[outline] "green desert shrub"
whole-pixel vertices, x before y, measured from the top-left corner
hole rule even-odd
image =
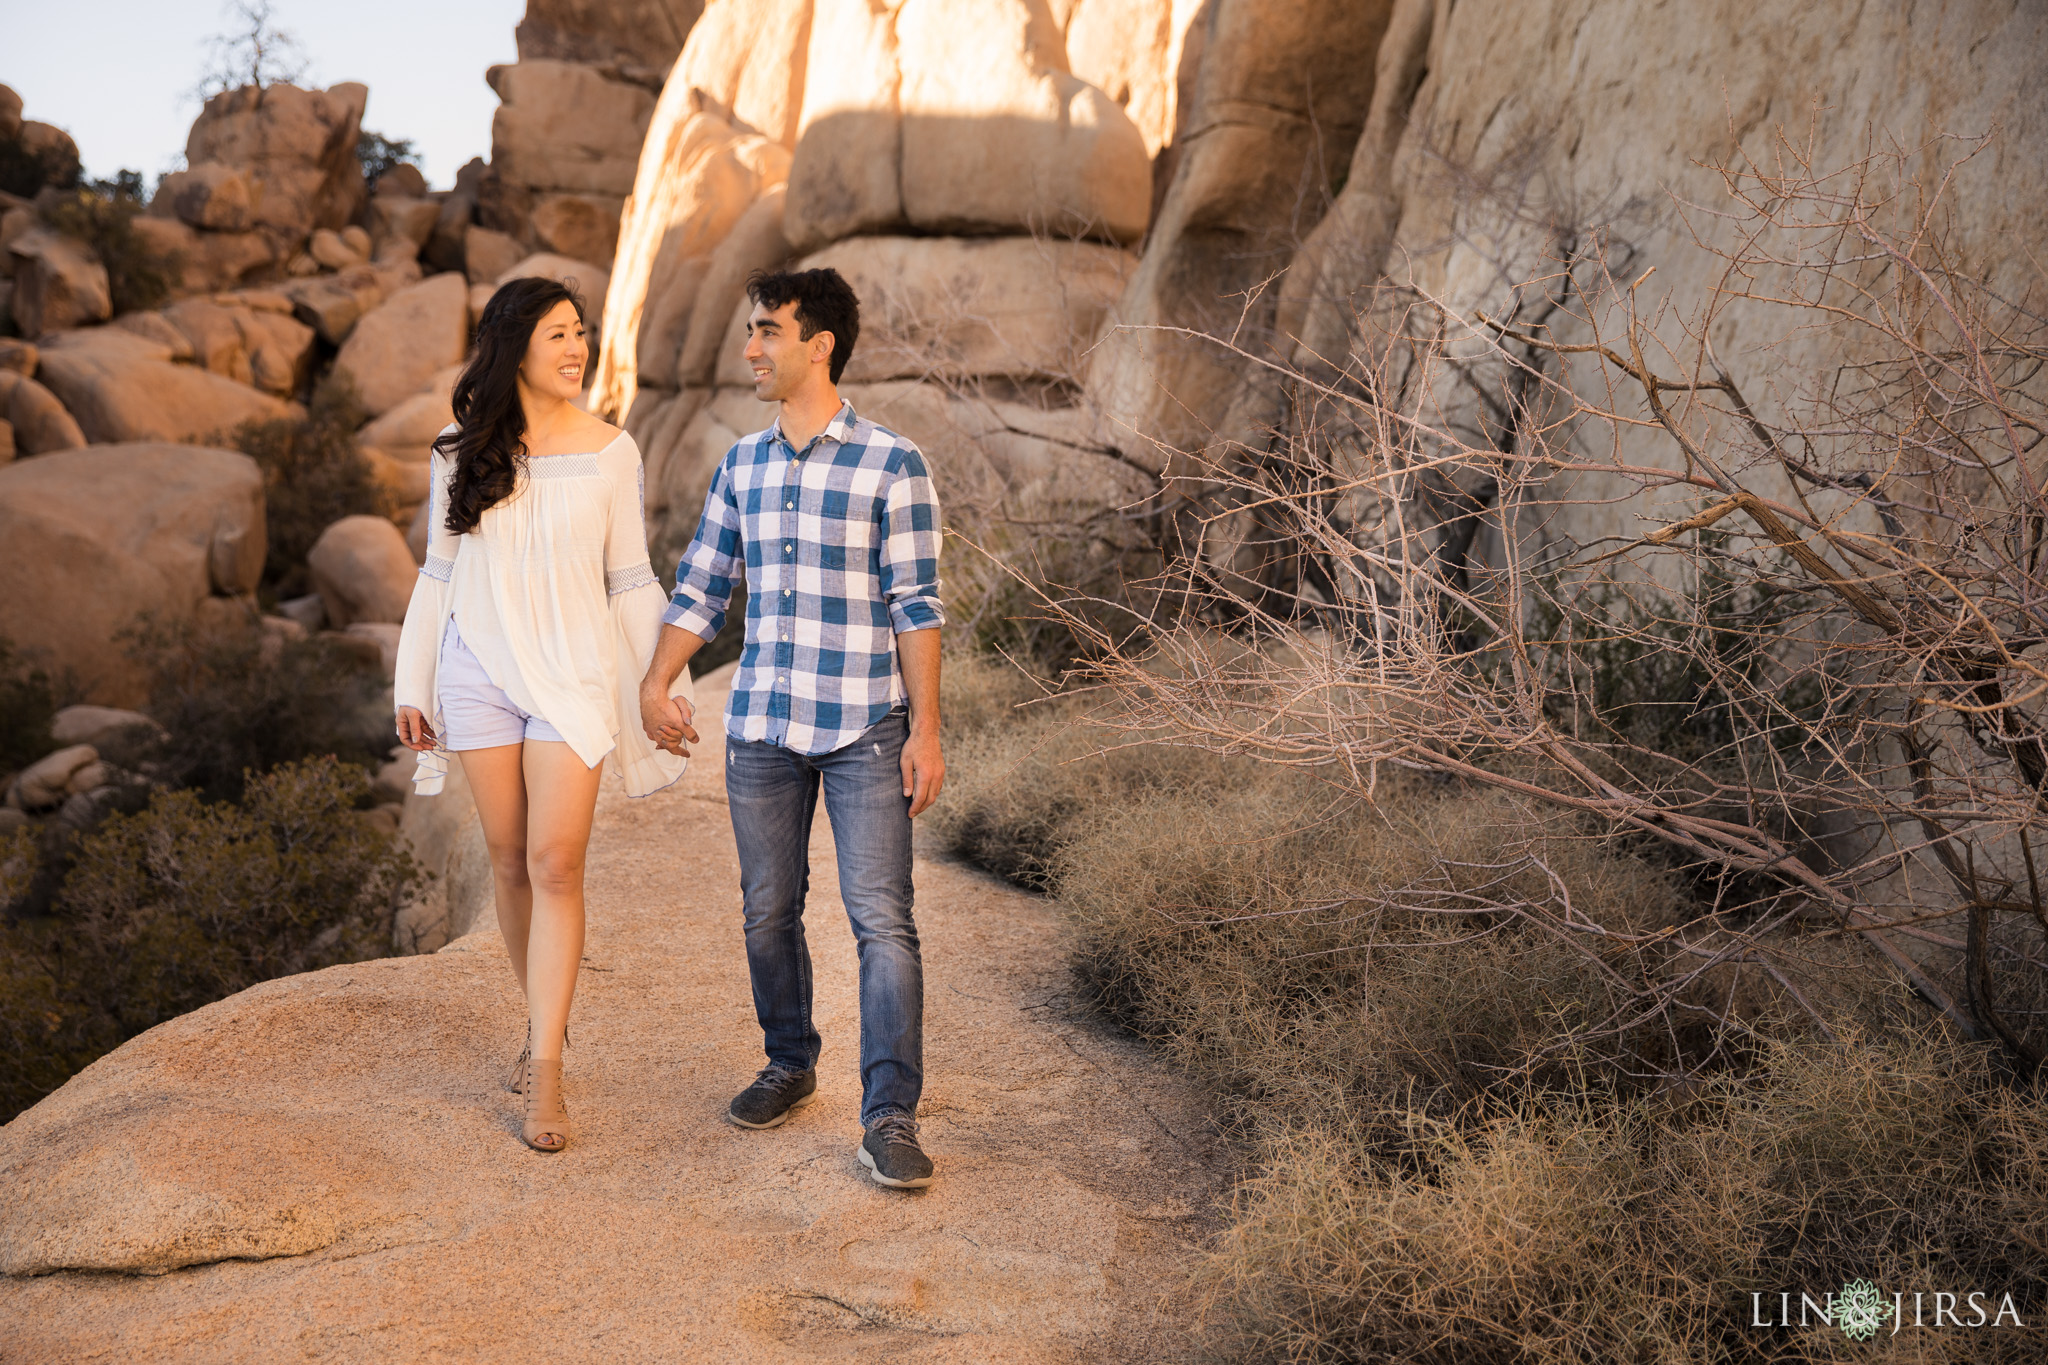
[[[123,169],[113,178],[87,181],[45,212],[53,228],[86,244],[106,268],[114,314],[156,308],[170,296],[176,262],[166,261],[152,251],[145,239],[134,230],[134,221],[143,211],[146,200],[139,173]]]
[[[356,439],[356,432],[369,416],[346,375],[331,374],[318,382],[303,417],[285,417],[245,423],[234,432],[233,445],[257,461],[264,475],[268,541],[263,588],[281,599],[311,590],[305,560],[314,543],[328,526],[347,515],[365,514],[386,515],[390,510]]]
[[[420,157],[411,139],[394,139],[377,132],[365,129],[360,132],[356,148],[356,156],[366,183],[373,188],[381,176],[403,164],[419,165]]]
[[[368,792],[367,775],[330,757],[319,756],[250,776],[240,803],[208,802],[192,790],[161,791],[141,813],[114,816],[80,840],[52,915],[0,926],[0,1032],[8,1060],[0,1110],[9,1118],[101,1053],[157,1024],[263,980],[388,953],[391,916],[420,875],[395,838],[362,819],[355,810]],[[32,855],[21,832],[0,850],[9,889],[32,874]]]
[[[178,628],[141,627],[130,646],[148,672],[150,692],[149,712],[169,734],[152,757],[160,777],[173,786],[194,788],[208,800],[239,799],[247,774],[322,754],[361,769],[379,765],[392,744],[391,723],[380,677],[335,642],[320,637],[284,641],[252,629],[206,631],[187,626]]]

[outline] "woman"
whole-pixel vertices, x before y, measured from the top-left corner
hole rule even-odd
[[[433,445],[428,553],[402,628],[395,692],[399,738],[420,755],[414,786],[423,795],[441,791],[447,750],[459,754],[490,852],[498,922],[528,1007],[528,1045],[515,1062],[506,1088],[526,1095],[523,1141],[539,1152],[562,1152],[571,1135],[561,1095],[561,1058],[584,938],[583,867],[603,761],[615,749],[628,794],[643,796],[680,778],[685,759],[653,747],[638,725],[637,685],[651,657],[666,600],[649,564],[644,532],[641,458],[631,437],[576,407],[588,354],[580,299],[559,282],[527,277],[501,287],[482,311],[474,354],[452,391],[454,422]]]

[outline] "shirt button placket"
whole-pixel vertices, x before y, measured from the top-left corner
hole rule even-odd
[[[797,518],[795,509],[801,482],[801,466],[793,450],[784,470],[784,507],[781,519],[781,539],[785,548],[782,564],[783,589],[778,612],[781,638],[775,649],[776,673],[772,691],[771,713],[780,718],[785,738],[792,711],[792,700],[788,677],[793,668],[794,581],[796,564],[791,550],[795,542]]]

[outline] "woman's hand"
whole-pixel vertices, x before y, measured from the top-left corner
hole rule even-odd
[[[416,751],[425,751],[435,748],[436,739],[433,732],[420,709],[410,706],[400,706],[397,713],[397,736],[405,746]]]

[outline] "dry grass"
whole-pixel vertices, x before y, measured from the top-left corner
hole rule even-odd
[[[1659,932],[1699,912],[1688,886],[1595,829],[1475,786],[1419,778],[1385,784],[1370,807],[1307,772],[1183,749],[1136,746],[1101,753],[1085,696],[1028,704],[1032,688],[1005,666],[972,659],[948,666],[949,788],[935,827],[965,858],[1058,896],[1078,926],[1077,974],[1099,1005],[1215,1087],[1220,1105],[1257,1159],[1197,1283],[1219,1359],[1479,1362],[2042,1359],[2048,1281],[2048,1101],[2009,1086],[1990,1051],[1920,1024],[1856,941],[1808,933],[1779,954],[1812,969],[1796,982],[1835,1028],[1832,1042],[1771,983],[1730,965],[1700,980],[1715,1007],[1592,1028],[1670,967]],[[1823,1295],[1860,1276],[1896,1291],[2013,1293],[2028,1329],[1913,1331],[1859,1345],[1832,1328],[1754,1329],[1750,1293]],[[1632,936],[1588,946],[1557,926],[1580,920]]]

